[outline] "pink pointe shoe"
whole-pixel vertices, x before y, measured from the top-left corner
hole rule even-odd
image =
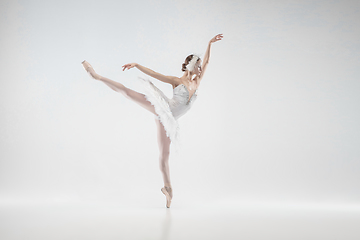
[[[93,68],[88,62],[84,60],[82,63],[82,64],[84,68],[87,72],[88,73],[89,73],[92,78],[96,80],[102,80],[102,77],[98,74],[97,74]]]
[[[88,69],[91,67],[92,69],[92,66],[85,60],[80,64],[82,64],[84,68],[88,73]]]
[[[162,188],[161,189],[162,193],[166,196],[166,207],[169,208],[170,208],[172,197],[171,197],[169,192],[172,192],[172,189],[169,187],[164,187]]]

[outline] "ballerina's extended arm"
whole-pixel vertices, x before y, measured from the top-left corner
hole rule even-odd
[[[123,72],[125,69],[129,69],[135,67],[146,74],[163,82],[168,83],[172,85],[176,85],[180,84],[177,82],[179,81],[177,77],[171,76],[166,76],[157,72],[154,71],[137,63],[131,63],[123,66]]]

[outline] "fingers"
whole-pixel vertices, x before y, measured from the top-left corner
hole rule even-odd
[[[124,64],[126,65],[122,66],[123,68],[123,72],[127,67],[129,70],[129,64]]]
[[[126,64],[122,66],[123,68],[123,72],[125,69],[129,69],[133,67],[132,64]]]
[[[218,34],[216,37],[217,40],[220,40],[224,37],[222,35],[224,34]]]
[[[211,42],[215,42],[220,40],[224,37],[222,35],[224,34],[217,34],[211,41]]]

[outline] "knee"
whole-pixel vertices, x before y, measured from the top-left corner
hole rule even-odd
[[[167,149],[162,149],[160,152],[160,159],[168,159],[170,154],[170,150],[166,148]]]
[[[118,88],[117,91],[119,92],[127,98],[131,99],[130,93],[131,95],[130,91],[128,91],[129,89],[124,86],[122,88]]]
[[[130,98],[130,90],[129,92],[127,88],[123,88],[125,89],[121,89],[121,93],[127,98]]]

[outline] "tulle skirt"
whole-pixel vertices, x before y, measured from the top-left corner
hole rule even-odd
[[[156,119],[160,120],[166,132],[167,137],[169,137],[173,146],[174,146],[176,151],[179,149],[180,140],[179,136],[179,132],[180,128],[177,119],[174,117],[169,104],[170,99],[158,88],[148,79],[143,78],[139,77],[142,81],[144,87],[145,95],[146,99],[153,105],[157,114]]]

